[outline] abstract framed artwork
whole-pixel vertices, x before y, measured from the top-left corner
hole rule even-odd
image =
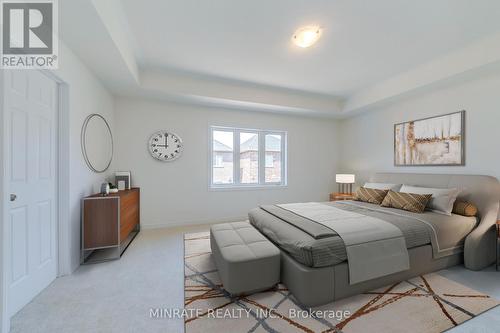
[[[396,124],[394,126],[394,166],[458,166],[465,165],[465,110],[453,113],[422,119]]]

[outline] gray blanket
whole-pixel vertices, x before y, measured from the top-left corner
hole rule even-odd
[[[325,226],[336,232],[344,242],[348,259],[349,277],[349,283],[354,284],[399,272],[409,269],[409,258],[405,240],[400,229],[389,223],[377,218],[342,209],[321,203],[311,202],[307,203],[284,204],[278,206],[303,218],[307,221],[312,221]]]
[[[412,213],[362,202],[342,201],[344,202],[325,203],[342,209],[354,211],[358,213],[379,218],[394,225],[400,229],[405,239],[408,249],[432,243],[435,257],[440,257],[463,251],[463,240],[476,225],[476,218],[456,215],[447,216],[431,212],[420,214]],[[310,267],[323,267],[337,264],[347,259],[344,242],[336,233],[325,227],[313,231],[314,236],[300,228],[307,228],[307,221],[300,221],[304,226],[290,224],[287,220],[293,213],[280,214],[279,211],[288,212],[276,206],[263,206],[250,211],[249,218],[251,223],[279,247],[299,262]]]

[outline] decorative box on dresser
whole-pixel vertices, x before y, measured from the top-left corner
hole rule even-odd
[[[85,197],[82,202],[82,249],[81,257],[82,263],[91,263],[104,261],[108,260],[119,259],[140,230],[140,188],[132,188],[129,190],[124,190],[104,196],[97,194]]]

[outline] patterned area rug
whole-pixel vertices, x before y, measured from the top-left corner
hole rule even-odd
[[[314,313],[301,307],[284,285],[279,285],[269,290],[248,296],[232,297],[224,290],[211,256],[209,232],[186,234],[184,239],[185,249],[185,308],[186,312],[185,333],[202,332],[206,333],[245,332],[414,332],[441,332],[458,325],[499,304],[497,300],[436,274],[429,274],[335,302],[313,309]]]

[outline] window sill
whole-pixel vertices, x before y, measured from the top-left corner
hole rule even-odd
[[[209,185],[208,191],[236,191],[257,190],[273,190],[286,189],[288,186],[285,184],[278,184],[274,185],[269,184],[271,185]]]

